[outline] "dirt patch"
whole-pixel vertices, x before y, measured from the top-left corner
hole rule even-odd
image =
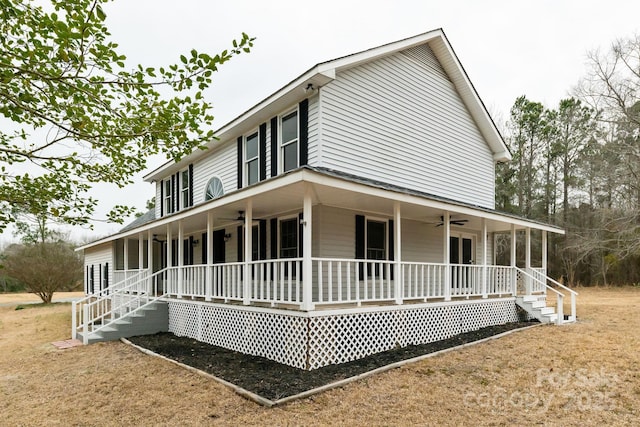
[[[507,331],[532,325],[538,323],[524,322],[518,322],[488,327],[465,333],[443,340],[426,344],[409,346],[379,353],[354,361],[307,371],[278,363],[262,357],[248,355],[208,344],[186,337],[179,337],[170,333],[164,333],[128,338],[133,343],[169,358],[211,374],[268,399],[273,401],[304,392],[333,382],[352,377],[394,363],[490,337]]]

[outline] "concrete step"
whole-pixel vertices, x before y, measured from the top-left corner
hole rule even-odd
[[[152,334],[159,332],[166,332],[168,329],[168,307],[166,303],[158,301],[151,306],[144,307],[131,314],[126,314],[121,318],[113,322],[107,324],[96,331],[89,333],[88,339],[89,343],[117,340],[124,337]],[[81,332],[79,338],[82,339]]]

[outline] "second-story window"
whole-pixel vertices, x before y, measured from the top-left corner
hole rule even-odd
[[[283,116],[281,120],[281,147],[282,169],[283,173],[298,167],[299,154],[298,133],[298,111],[294,111]]]
[[[190,176],[189,169],[186,169],[180,172],[180,208],[186,208],[190,206],[190,185],[189,187],[190,180]]]
[[[171,179],[167,179],[163,181],[164,191],[163,190],[164,195],[162,203],[164,204],[164,213],[169,214],[173,213],[173,198],[172,196],[173,192],[172,183]]]
[[[256,132],[246,137],[245,142],[245,173],[246,185],[250,185],[258,182],[259,178],[259,137],[258,132]]]

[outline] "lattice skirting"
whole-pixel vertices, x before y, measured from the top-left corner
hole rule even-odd
[[[303,313],[279,310],[184,301],[169,301],[169,331],[180,336],[186,336],[218,346],[248,354],[260,356],[288,365],[309,370],[358,359],[376,353],[413,344],[422,344],[445,339],[458,334],[489,326],[518,321],[514,298],[428,304],[338,310]]]

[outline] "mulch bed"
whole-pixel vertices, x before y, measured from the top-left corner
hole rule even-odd
[[[502,325],[488,327],[465,333],[443,340],[426,344],[403,347],[379,353],[357,360],[337,365],[332,365],[311,371],[307,371],[281,364],[262,357],[248,355],[233,351],[169,333],[133,337],[128,339],[137,345],[174,360],[206,372],[273,401],[300,393],[340,380],[361,374],[383,366],[475,341],[508,331],[532,325],[532,322],[516,322]]]

